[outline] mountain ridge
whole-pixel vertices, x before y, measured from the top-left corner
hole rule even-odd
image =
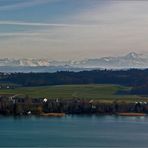
[[[29,59],[25,58],[15,59],[6,58],[0,59],[0,67],[7,67],[21,68],[32,67],[36,68],[40,67],[49,68],[51,67],[57,69],[57,72],[60,68],[60,70],[78,69],[83,69],[81,70],[88,69],[120,69],[139,68],[148,68],[148,57],[145,56],[141,54],[139,54],[135,52],[131,52],[127,54],[122,56],[116,56],[112,57],[112,56],[90,59],[80,60],[79,61],[75,60],[63,61],[59,61],[47,59]]]

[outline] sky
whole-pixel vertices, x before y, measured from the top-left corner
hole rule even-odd
[[[55,60],[62,60],[92,58],[97,58],[105,56],[115,56],[128,54],[128,52],[147,53],[148,49],[148,1],[144,0],[0,0],[0,58],[47,58]]]

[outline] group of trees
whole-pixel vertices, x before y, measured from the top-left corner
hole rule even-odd
[[[86,71],[76,72],[64,71],[52,73],[17,73],[5,74],[1,73],[0,76],[0,82],[15,83],[24,86],[36,86],[46,85],[50,85],[73,84],[99,84],[101,83],[126,85],[131,86],[140,86],[147,83],[148,85],[148,69],[142,70],[135,69],[131,69],[129,70],[100,70]]]
[[[55,85],[76,84],[115,84],[129,86],[133,87],[133,88],[130,93],[129,91],[128,93],[135,94],[148,94],[148,69],[141,70],[139,69],[131,69],[127,70],[100,70],[86,71],[76,72],[64,71],[52,73],[9,73],[11,74],[0,73],[0,83],[9,83],[16,84],[19,86],[36,86]]]
[[[88,100],[71,99],[67,100],[58,100],[60,101],[52,100],[48,100],[47,102],[43,102],[43,99],[38,99],[37,101],[33,99],[27,98],[22,99],[16,98],[15,101],[5,97],[4,98],[0,98],[0,114],[3,115],[31,115],[29,114],[39,115],[43,113],[57,113],[76,114],[91,114],[95,113],[102,114],[114,114],[120,112],[133,112],[144,113],[148,113],[148,105],[143,103],[144,104],[138,103],[127,103],[123,102],[103,103],[96,101],[91,102]]]

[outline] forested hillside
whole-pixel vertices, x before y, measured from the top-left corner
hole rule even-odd
[[[32,86],[51,85],[70,84],[101,84],[99,83],[106,84],[117,84],[131,86],[136,86],[143,85],[148,83],[148,69],[144,70],[132,69],[130,70],[119,70],[115,71],[111,70],[96,70],[90,71],[72,72],[64,71],[53,73],[14,73],[8,74],[4,73],[0,73],[0,82],[10,83],[14,83],[19,84],[23,86]]]
[[[128,93],[137,94],[148,94],[148,69],[143,70],[135,69],[132,69],[128,70],[98,70],[88,71],[74,72],[64,71],[52,73],[10,73],[8,74],[4,73],[0,73],[0,83],[3,84],[3,83],[10,84],[14,84],[18,87],[19,86],[28,86],[26,87],[33,86],[37,86],[56,85],[75,84],[115,84],[134,87],[133,88],[130,93],[129,91]]]

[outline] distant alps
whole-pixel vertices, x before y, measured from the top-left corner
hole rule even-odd
[[[8,58],[0,59],[0,71],[3,72],[48,72],[63,71],[67,70],[68,71],[79,71],[83,70],[102,69],[121,69],[138,68],[142,69],[144,68],[148,68],[148,57],[144,56],[144,55],[133,52],[131,52],[123,56],[109,57],[105,57],[92,59],[88,59],[77,61],[78,60],[60,61],[54,61],[47,59],[10,59]]]

